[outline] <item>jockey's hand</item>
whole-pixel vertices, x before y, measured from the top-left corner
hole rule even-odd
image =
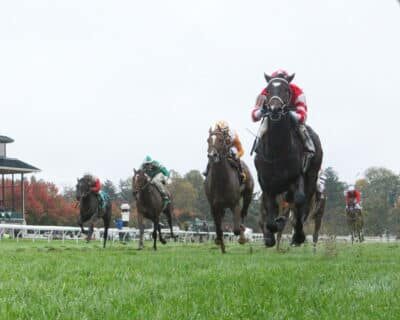
[[[265,106],[263,107],[262,107],[258,110],[260,110],[260,113],[262,117],[266,115],[267,114],[267,110]]]

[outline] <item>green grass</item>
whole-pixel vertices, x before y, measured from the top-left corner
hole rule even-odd
[[[333,243],[320,244],[316,255],[309,246],[293,248],[283,253],[257,245],[227,245],[227,255],[222,255],[216,247],[209,244],[186,245],[169,243],[153,253],[150,242],[144,251],[135,251],[136,243],[125,246],[115,243],[103,251],[99,242],[89,244],[81,243],[41,242],[2,240],[0,244],[0,319],[219,319],[400,319],[400,244],[388,244],[337,245]]]

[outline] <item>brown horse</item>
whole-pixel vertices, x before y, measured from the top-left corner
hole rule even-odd
[[[162,244],[166,244],[166,240],[162,237],[160,221],[160,216],[163,211],[167,219],[170,229],[171,238],[175,239],[175,235],[173,234],[172,223],[172,217],[173,207],[171,201],[163,210],[163,200],[161,195],[157,188],[151,183],[151,179],[142,169],[135,171],[134,169],[134,174],[132,184],[133,194],[136,202],[138,217],[138,222],[140,233],[139,245],[138,249],[141,250],[144,246],[143,242],[144,228],[144,224],[143,219],[146,218],[153,222],[153,249],[157,250],[156,242],[157,240],[157,231],[159,235],[159,239]]]
[[[355,208],[357,207],[353,204],[348,206],[350,207],[346,210],[347,221],[351,234],[351,240],[353,245],[353,243],[355,238],[357,238],[360,243],[364,241],[363,227],[364,225],[363,217],[361,209]]]
[[[215,243],[221,247],[222,253],[225,253],[225,247],[223,239],[222,222],[226,209],[230,209],[233,214],[233,231],[235,235],[240,235],[239,243],[245,243],[244,231],[245,229],[243,222],[247,214],[248,208],[252,199],[254,186],[254,182],[249,170],[245,163],[241,161],[241,165],[246,176],[245,182],[241,186],[238,170],[235,166],[235,160],[232,159],[230,150],[231,144],[229,134],[226,130],[216,129],[214,131],[210,128],[208,140],[208,147],[209,169],[204,183],[205,191],[210,207],[215,224],[217,237]],[[240,207],[240,200],[243,199],[242,209]]]

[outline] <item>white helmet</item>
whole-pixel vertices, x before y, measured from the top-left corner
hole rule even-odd
[[[348,188],[348,192],[354,192],[355,191],[355,187],[352,185],[351,184]]]

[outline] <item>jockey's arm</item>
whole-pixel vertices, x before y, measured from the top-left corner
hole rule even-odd
[[[236,148],[237,152],[237,157],[240,158],[244,155],[244,149],[242,144],[237,133],[234,134],[233,142],[233,146]]]
[[[263,91],[262,93],[258,95],[254,108],[252,110],[251,115],[253,122],[255,122],[259,121],[262,117],[262,112],[261,110],[264,105],[266,98],[266,96]]]
[[[293,93],[293,102],[296,109],[295,113],[298,120],[298,122],[303,123],[306,121],[307,117],[308,107],[307,109],[306,98],[304,92],[300,88],[295,85],[291,85],[291,86]]]

